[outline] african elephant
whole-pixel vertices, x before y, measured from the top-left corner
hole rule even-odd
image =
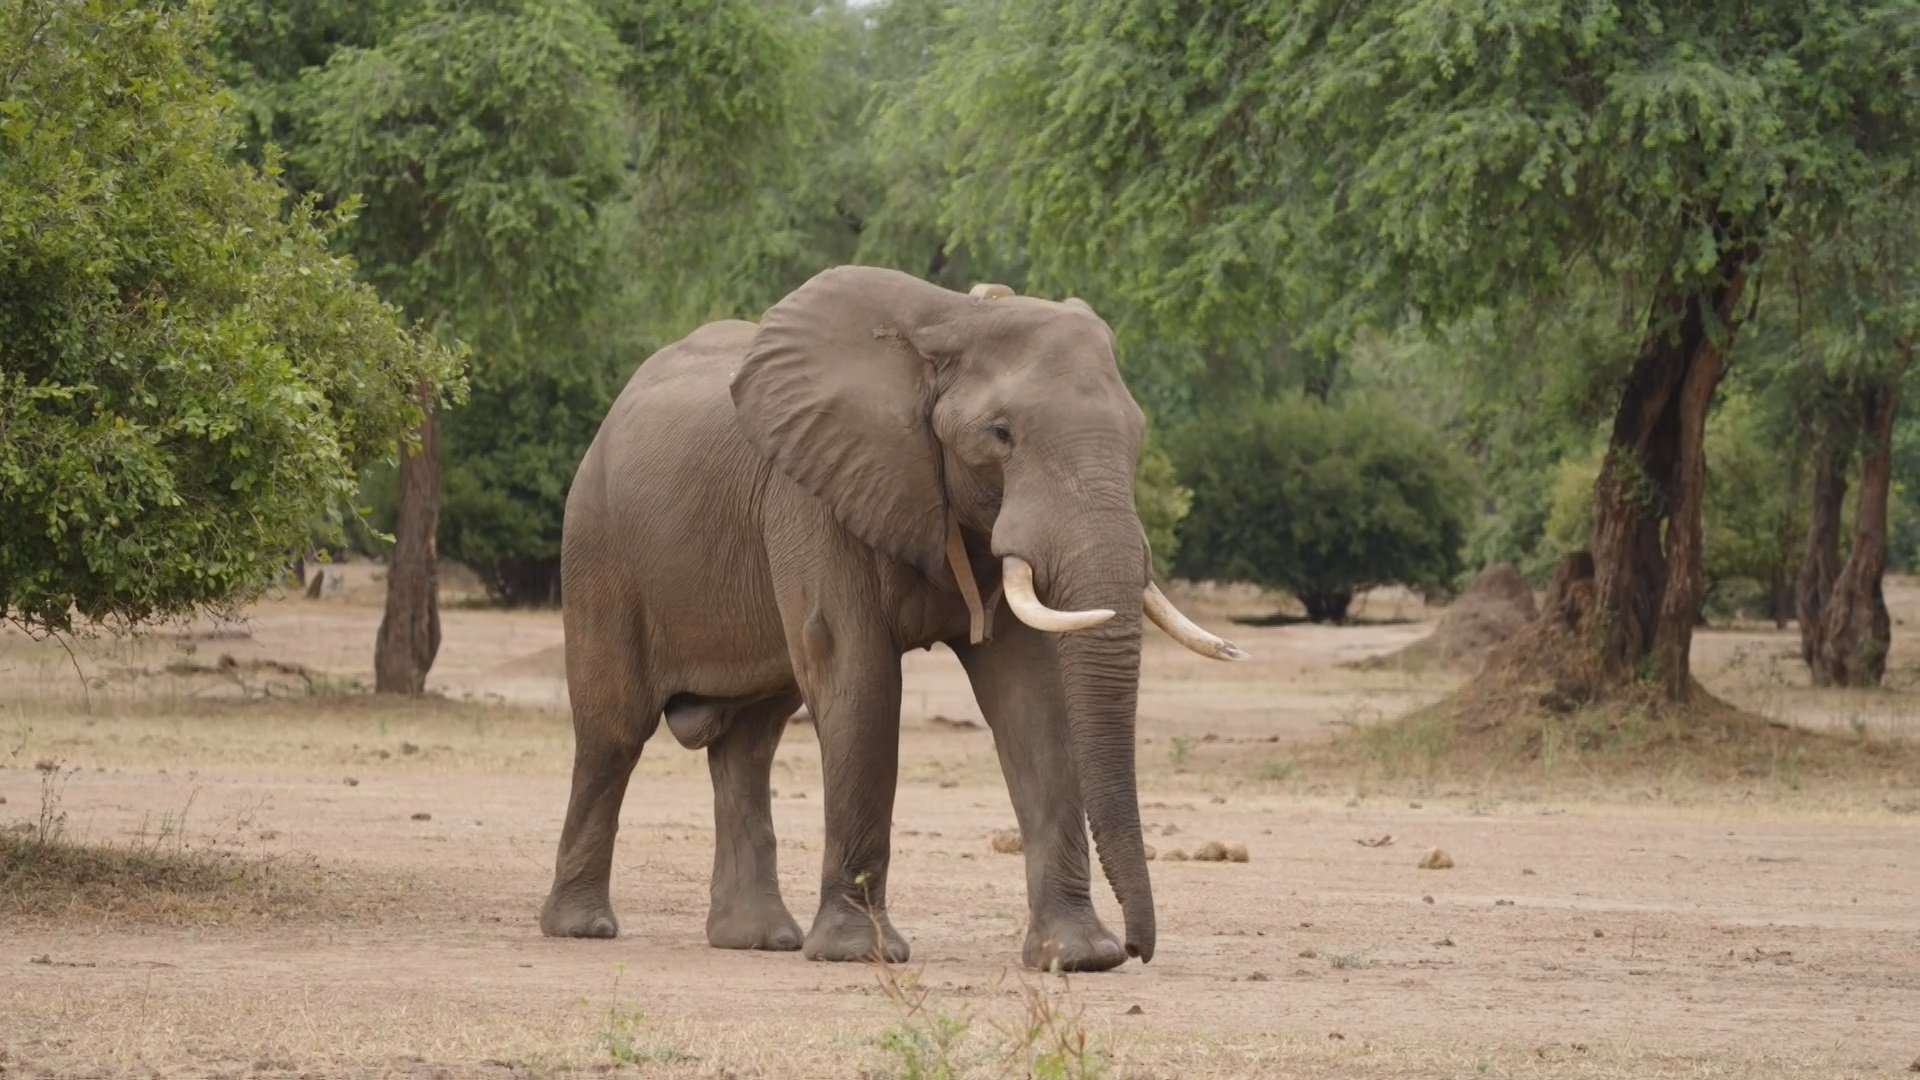
[[[1002,285],[959,293],[883,268],[840,267],[818,274],[753,322],[712,322],[646,360],[616,401],[577,470],[565,510],[562,568],[566,663],[576,743],[571,792],[541,927],[550,936],[614,937],[618,931],[608,892],[612,850],[628,776],[662,716],[681,745],[706,749],[715,796],[716,846],[706,935],[713,947],[794,950],[827,961],[909,956],[885,909],[898,761],[902,653],[944,642],[959,655],[993,735],[1024,843],[1030,922],[1021,957],[1028,966],[1100,971],[1155,952],[1155,918],[1135,791],[1135,715],[1143,614],[1197,652],[1228,660],[1245,654],[1181,616],[1154,584],[1132,486],[1145,421],[1116,368],[1111,330],[1085,303],[1016,297]],[[772,758],[789,718],[803,701],[813,716],[823,759],[826,828],[821,904],[804,938],[779,893],[769,787]],[[1089,890],[1087,824],[1124,915],[1124,945],[1096,917]]]

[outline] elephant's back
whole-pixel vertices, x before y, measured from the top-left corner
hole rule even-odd
[[[752,450],[736,426],[728,384],[757,328],[752,322],[729,320],[707,324],[652,355],[638,367],[608,412],[586,456],[576,487],[589,480],[587,473],[596,465],[607,498],[612,499],[648,483],[666,483],[670,478],[703,471],[699,463]]]

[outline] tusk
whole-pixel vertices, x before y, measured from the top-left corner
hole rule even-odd
[[[1025,624],[1037,630],[1060,633],[1082,630],[1098,625],[1114,617],[1115,612],[1106,608],[1083,611],[1060,611],[1052,609],[1040,602],[1034,591],[1031,566],[1019,556],[1008,556],[1003,559],[1002,581],[1005,598],[1014,614]]]
[[[1014,292],[1011,288],[1003,284],[991,283],[980,283],[973,286],[968,294],[971,298],[982,300],[991,300],[1013,296]]]
[[[1201,628],[1176,608],[1155,583],[1150,580],[1144,590],[1143,603],[1145,614],[1170,637],[1197,654],[1224,661],[1235,661],[1247,658],[1247,654],[1240,647]]]

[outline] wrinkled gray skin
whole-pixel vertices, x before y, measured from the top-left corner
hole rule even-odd
[[[1100,971],[1155,952],[1155,918],[1135,791],[1135,721],[1144,589],[1151,564],[1132,494],[1144,418],[1119,377],[1109,327],[1083,304],[1014,297],[981,301],[892,271],[845,266],[821,273],[753,322],[714,322],[648,359],[618,399],[579,468],[566,505],[563,564],[566,657],[577,745],[571,796],[541,927],[550,936],[614,937],[608,878],[621,801],[632,769],[662,715],[681,744],[707,750],[715,796],[716,845],[707,933],[713,947],[794,950],[826,960],[870,959],[882,934],[888,958],[901,962],[910,952],[885,911],[897,770],[903,652],[944,641],[960,656],[994,737],[1024,843],[1031,922],[1021,956],[1028,966]],[[771,763],[788,718],[803,701],[814,717],[824,765],[826,837],[820,907],[804,937],[779,895],[769,790]],[[1057,610],[1111,609],[1116,617],[1092,629],[1059,636],[1029,629],[1001,603],[989,612],[990,640],[970,645],[968,611],[946,557],[947,514],[957,515],[982,596],[995,596],[1003,555],[1030,562],[1039,599]],[[1100,922],[1090,899],[1087,823],[1124,916],[1124,943]]]

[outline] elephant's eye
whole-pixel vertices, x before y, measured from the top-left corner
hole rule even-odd
[[[995,421],[989,426],[989,430],[994,439],[1003,446],[1011,447],[1013,443],[1013,436],[1010,426],[1004,421]]]

